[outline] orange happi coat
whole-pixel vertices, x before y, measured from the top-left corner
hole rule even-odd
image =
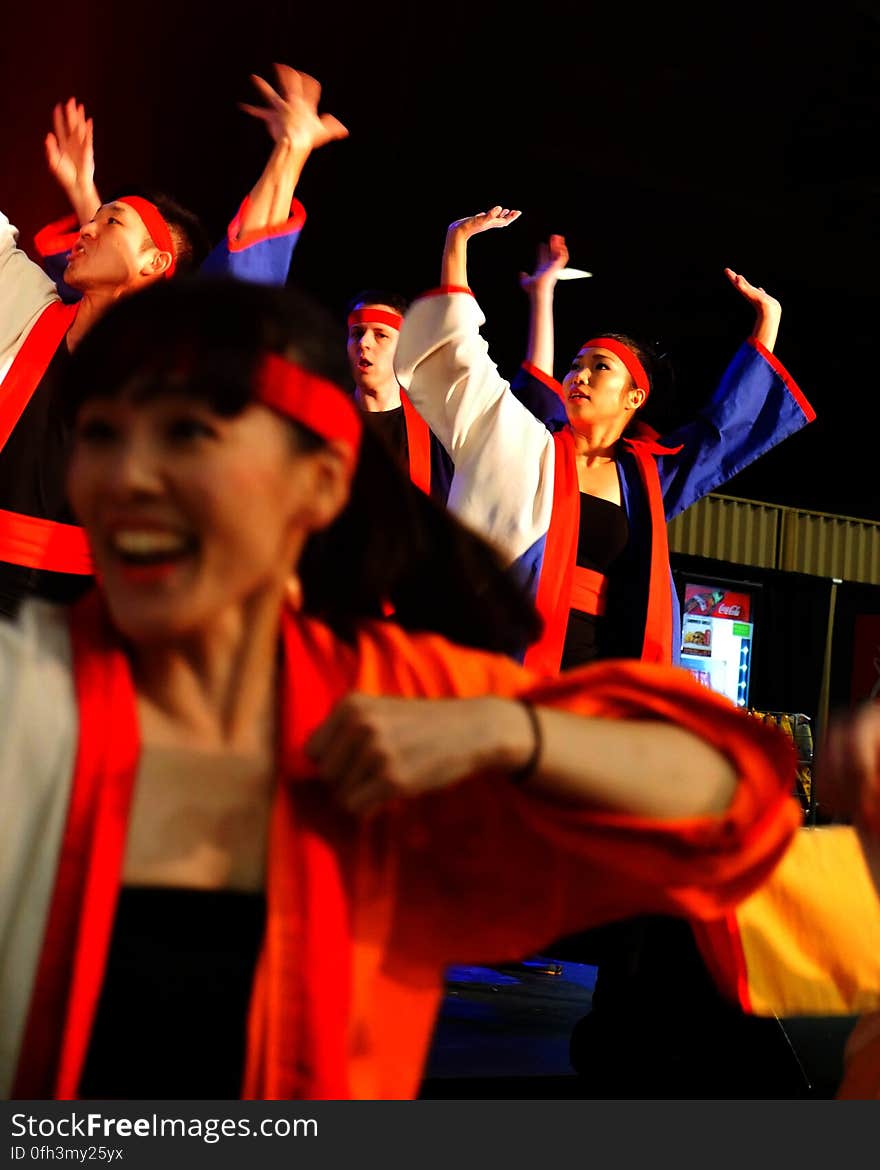
[[[317,621],[288,611],[284,616],[279,777],[270,827],[266,932],[254,979],[242,1095],[251,1099],[406,1098],[416,1095],[448,964],[504,960],[533,953],[555,937],[638,912],[678,913],[699,919],[721,915],[763,880],[782,856],[800,819],[792,793],[793,759],[785,738],[742,713],[677,668],[631,661],[601,663],[544,682],[505,658],[455,646],[436,635],[413,635],[385,622],[366,623],[351,646]],[[729,754],[741,781],[725,815],[663,822],[563,805],[516,788],[501,774],[484,774],[418,798],[395,801],[370,818],[354,818],[337,810],[303,752],[303,745],[341,696],[353,689],[375,694],[430,697],[515,696],[589,716],[660,719],[679,723]],[[120,879],[130,802],[139,751],[135,696],[128,663],[96,593],[74,606],[71,623],[79,738],[67,819],[13,1094],[22,1098],[75,1098],[100,990]]]

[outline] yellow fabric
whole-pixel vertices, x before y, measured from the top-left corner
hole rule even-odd
[[[880,1010],[880,903],[855,831],[847,825],[800,829],[779,865],[764,884],[734,910],[745,959],[752,1013],[773,1016],[856,1014]]]

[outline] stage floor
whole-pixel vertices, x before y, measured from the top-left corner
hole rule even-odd
[[[572,1029],[589,1013],[597,969],[589,965],[537,957],[528,961],[497,967],[453,967],[447,973],[447,983],[420,1094],[423,1099],[565,1099],[621,1095],[599,1091],[575,1072],[568,1055]],[[755,1077],[746,1071],[730,1082],[707,1075],[705,1083],[722,1088],[686,1096],[776,1099],[833,1098],[841,1074],[843,1045],[854,1022],[853,1017],[748,1021],[759,1040],[749,1039],[755,1054]],[[657,1077],[655,1086],[632,1096],[674,1099],[664,1078]]]

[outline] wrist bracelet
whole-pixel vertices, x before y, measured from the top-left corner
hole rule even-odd
[[[531,754],[525,763],[519,768],[510,773],[510,781],[517,786],[521,786],[529,780],[536,772],[541,758],[543,743],[543,738],[540,721],[533,705],[525,700],[518,700],[519,704],[525,711],[529,718],[534,740]]]

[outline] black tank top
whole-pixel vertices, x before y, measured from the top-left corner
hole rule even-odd
[[[264,930],[265,902],[263,893],[129,886],[121,889],[103,984],[79,1092],[81,1098],[144,1100],[224,1100],[240,1098],[244,1059],[247,1015],[254,969]]]
[[[606,574],[626,547],[629,537],[629,527],[624,507],[604,499],[582,492],[579,497],[580,509],[576,565]],[[602,658],[601,637],[602,620],[599,616],[572,610],[569,615],[560,669],[566,670]]]

